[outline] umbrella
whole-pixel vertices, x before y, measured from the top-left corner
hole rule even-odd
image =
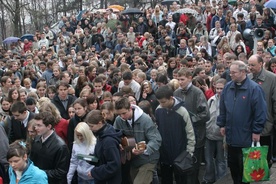
[[[113,11],[113,13],[119,13],[120,11],[120,10],[115,8],[111,8]]]
[[[9,37],[4,40],[3,41],[4,44],[10,44],[18,41],[19,40],[21,39],[17,37]]]
[[[26,39],[30,41],[30,40],[33,41],[33,39],[34,35],[32,34],[25,34],[20,38],[23,42],[25,38]]]
[[[129,8],[123,11],[122,12],[123,15],[138,14],[143,14],[143,12],[137,8]]]
[[[175,12],[175,13],[186,14],[191,14],[195,16],[198,16],[198,12],[196,10],[189,8],[182,8],[184,9],[180,9]]]
[[[123,6],[119,5],[111,5],[107,8],[114,8],[120,10],[118,11],[123,11],[125,8]]]
[[[274,8],[275,10],[276,6],[276,0],[270,0],[264,4],[264,7],[269,8]]]
[[[176,2],[178,5],[179,3],[180,5],[179,0],[165,0],[160,3],[163,5],[170,5],[174,2]]]

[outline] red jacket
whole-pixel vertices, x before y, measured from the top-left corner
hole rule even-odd
[[[56,126],[55,124],[55,131],[57,134],[59,136],[64,140],[66,144],[68,143],[67,140],[68,140],[67,137],[68,124],[69,124],[68,120],[66,120],[62,118],[57,124]]]

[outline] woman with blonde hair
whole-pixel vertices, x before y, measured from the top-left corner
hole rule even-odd
[[[151,17],[151,18],[156,25],[158,25],[158,24],[162,19],[163,12],[160,10],[160,6],[158,5],[156,5],[153,13]]]
[[[90,176],[88,176],[88,174],[94,167],[95,166],[89,164],[84,160],[78,159],[78,154],[89,155],[93,155],[96,143],[96,139],[94,135],[90,129],[87,123],[83,122],[80,122],[76,127],[74,131],[74,139],[70,164],[69,170],[67,176],[67,184],[71,184],[75,171],[77,171],[78,175],[78,183],[83,184],[94,184],[94,179]]]
[[[68,125],[68,121],[62,118],[59,111],[53,103],[46,103],[48,102],[44,103],[39,107],[39,112],[48,112],[52,113],[52,114],[55,118],[55,125],[54,127],[55,131],[59,137],[60,136],[67,144],[67,135]]]

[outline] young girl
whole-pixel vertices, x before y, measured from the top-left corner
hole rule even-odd
[[[68,145],[70,152],[72,149],[72,148],[74,140],[74,132],[75,128],[78,124],[79,122],[83,122],[87,114],[87,104],[86,99],[80,98],[78,98],[73,104],[73,106],[75,110],[75,115],[69,122],[67,135],[68,139]]]
[[[71,159],[70,164],[69,170],[67,176],[67,184],[71,184],[72,179],[76,170],[77,170],[78,176],[78,183],[81,184],[94,184],[94,179],[86,174],[94,167],[83,160],[79,160],[77,157],[78,154],[82,154],[87,155],[94,154],[95,145],[96,143],[96,139],[89,127],[85,122],[80,122],[76,127],[74,133],[74,140]]]
[[[10,183],[15,184],[25,184],[38,183],[38,180],[40,184],[48,184],[48,181],[46,173],[42,170],[41,171],[38,167],[34,166],[32,161],[28,159],[27,155],[27,151],[26,144],[22,141],[16,141],[10,145],[9,148],[7,155],[7,159],[10,165],[9,168],[8,172],[9,172]]]
[[[208,100],[208,104],[210,112],[210,119],[206,124],[206,132],[205,153],[206,169],[205,174],[203,179],[205,183],[213,183],[225,175],[227,170],[226,171],[226,166],[224,154],[223,137],[220,132],[220,128],[216,125],[217,119],[218,114],[219,116],[219,107],[220,95],[226,83],[226,79],[218,79],[215,86],[216,90],[216,95],[215,95]],[[215,161],[214,163],[214,159],[215,157]]]
[[[20,101],[20,97],[18,89],[14,88],[13,88],[9,90],[8,95],[8,99],[11,104],[16,103],[14,102]]]

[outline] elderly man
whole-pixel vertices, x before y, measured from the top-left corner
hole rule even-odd
[[[266,120],[267,108],[265,97],[264,93],[262,89],[258,84],[251,80],[247,76],[247,66],[241,61],[233,61],[230,67],[230,74],[232,81],[226,84],[222,92],[220,102],[220,113],[217,120],[217,124],[220,128],[221,134],[226,136],[226,142],[228,146],[228,165],[230,168],[232,178],[235,184],[242,184],[243,168],[243,159],[242,148],[250,147],[252,142],[259,142],[261,133],[263,131]]]
[[[268,117],[263,130],[261,134],[260,141],[261,145],[267,145],[269,148],[268,155],[267,157],[269,165],[271,166],[271,138],[273,126],[276,119],[276,75],[273,73],[268,71],[263,68],[263,58],[258,55],[254,55],[249,58],[248,62],[248,66],[251,73],[247,76],[261,86],[264,91],[267,105],[267,113]]]

